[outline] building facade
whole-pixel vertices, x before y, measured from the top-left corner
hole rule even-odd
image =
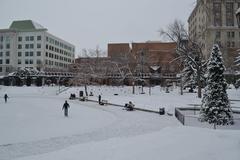
[[[189,33],[190,39],[199,42],[202,46],[203,51],[205,58],[209,58],[213,44],[219,44],[220,47],[223,54],[224,61],[227,68],[233,68],[234,61],[236,54],[236,50],[240,48],[240,31],[235,14],[237,10],[240,6],[240,0],[197,0],[196,5],[188,19]]]
[[[173,60],[177,57],[176,50],[176,43],[172,42],[162,42],[146,41],[148,42],[138,43],[134,42],[130,44],[122,43],[108,44],[108,56],[112,58],[113,59],[118,60],[123,59],[123,63],[129,60],[129,56],[132,60],[133,61],[129,63],[143,64],[149,67],[153,66],[158,67],[162,74],[163,73],[175,73],[173,74],[179,73],[180,69],[179,64],[178,62]]]
[[[8,29],[0,29],[0,75],[5,75],[9,73],[17,70],[20,68],[29,68],[41,70],[63,71],[68,69],[68,65],[74,63],[75,55],[75,46],[70,43],[63,40],[49,33],[47,29],[36,23],[31,20],[24,20],[22,21],[14,21]]]

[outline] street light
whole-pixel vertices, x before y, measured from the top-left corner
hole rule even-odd
[[[238,28],[240,28],[240,8],[238,8],[235,14],[237,20]]]

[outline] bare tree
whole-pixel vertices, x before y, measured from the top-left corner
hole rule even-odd
[[[170,24],[166,30],[161,29],[163,30],[160,31],[160,35],[166,37],[172,41],[177,43],[176,51],[179,56],[176,60],[180,60],[184,66],[185,68],[184,72],[185,70],[186,72],[186,67],[188,67],[188,75],[183,72],[183,76],[192,76],[191,80],[197,81],[196,82],[197,87],[198,85],[198,96],[200,99],[202,95],[201,90],[202,86],[203,87],[205,79],[204,74],[205,74],[207,62],[204,59],[202,49],[202,45],[195,40],[190,38],[184,26],[184,23],[178,20],[176,20],[171,24]],[[189,77],[184,78],[187,80],[188,79],[189,81]],[[190,73],[189,71],[190,69],[191,71]]]

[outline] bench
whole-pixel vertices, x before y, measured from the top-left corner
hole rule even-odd
[[[108,101],[106,100],[101,100],[100,105],[107,105],[108,103]]]

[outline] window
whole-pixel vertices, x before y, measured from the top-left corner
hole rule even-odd
[[[18,44],[18,49],[22,49],[22,45],[20,44]]]
[[[10,49],[10,44],[8,42],[6,45],[6,49]]]
[[[0,52],[0,57],[4,56],[3,55],[3,52]]]
[[[6,51],[6,57],[9,57],[10,56],[10,52],[8,51]]]
[[[231,42],[227,41],[227,47],[230,47],[230,43]]]
[[[48,45],[46,45],[46,49],[48,49]]]
[[[29,64],[28,59],[25,59],[25,64]]]
[[[18,64],[21,64],[21,59],[18,59]]]
[[[3,42],[3,36],[0,36],[0,42]]]
[[[22,56],[22,52],[18,52],[18,57],[21,57]]]
[[[22,41],[22,37],[18,37],[18,40],[19,42]]]
[[[6,59],[5,64],[10,64],[10,59]]]
[[[37,51],[37,56],[41,56],[41,51]]]
[[[221,38],[221,32],[220,31],[216,31],[216,38],[219,39]]]
[[[226,5],[226,26],[234,26],[234,11],[233,7],[234,3],[230,2],[227,2]]]
[[[45,56],[48,57],[48,52],[46,52]]]
[[[234,38],[235,36],[235,32],[231,32],[231,37]]]
[[[30,59],[29,63],[32,64],[33,64],[33,59]]]
[[[1,58],[0,60],[0,64],[4,63],[3,62]]]
[[[34,41],[34,36],[30,36],[30,41]]]
[[[0,72],[2,72],[2,67],[0,67]]]
[[[41,44],[37,44],[37,48],[41,48]]]
[[[231,44],[231,47],[234,48],[235,47],[235,43],[234,40]]]
[[[28,53],[30,54],[28,55],[33,56],[33,52],[32,51]]]
[[[46,37],[46,41],[48,42],[48,37]]]
[[[37,40],[40,41],[41,40],[41,36],[37,36]]]
[[[213,24],[214,22],[214,26],[222,26],[222,22],[221,9],[221,3],[217,2],[214,2],[213,5],[213,10],[212,8],[213,12],[213,15],[214,19]]]
[[[3,45],[1,43],[0,45],[0,49],[3,49]]]
[[[34,48],[34,44],[30,44],[30,48],[33,49]]]
[[[25,41],[29,41],[29,36],[26,36],[25,39]]]
[[[29,44],[25,44],[25,49],[29,49]]]
[[[29,52],[25,52],[25,55],[26,57],[29,56]]]
[[[37,60],[36,62],[38,65],[42,64],[42,61],[38,59]]]

